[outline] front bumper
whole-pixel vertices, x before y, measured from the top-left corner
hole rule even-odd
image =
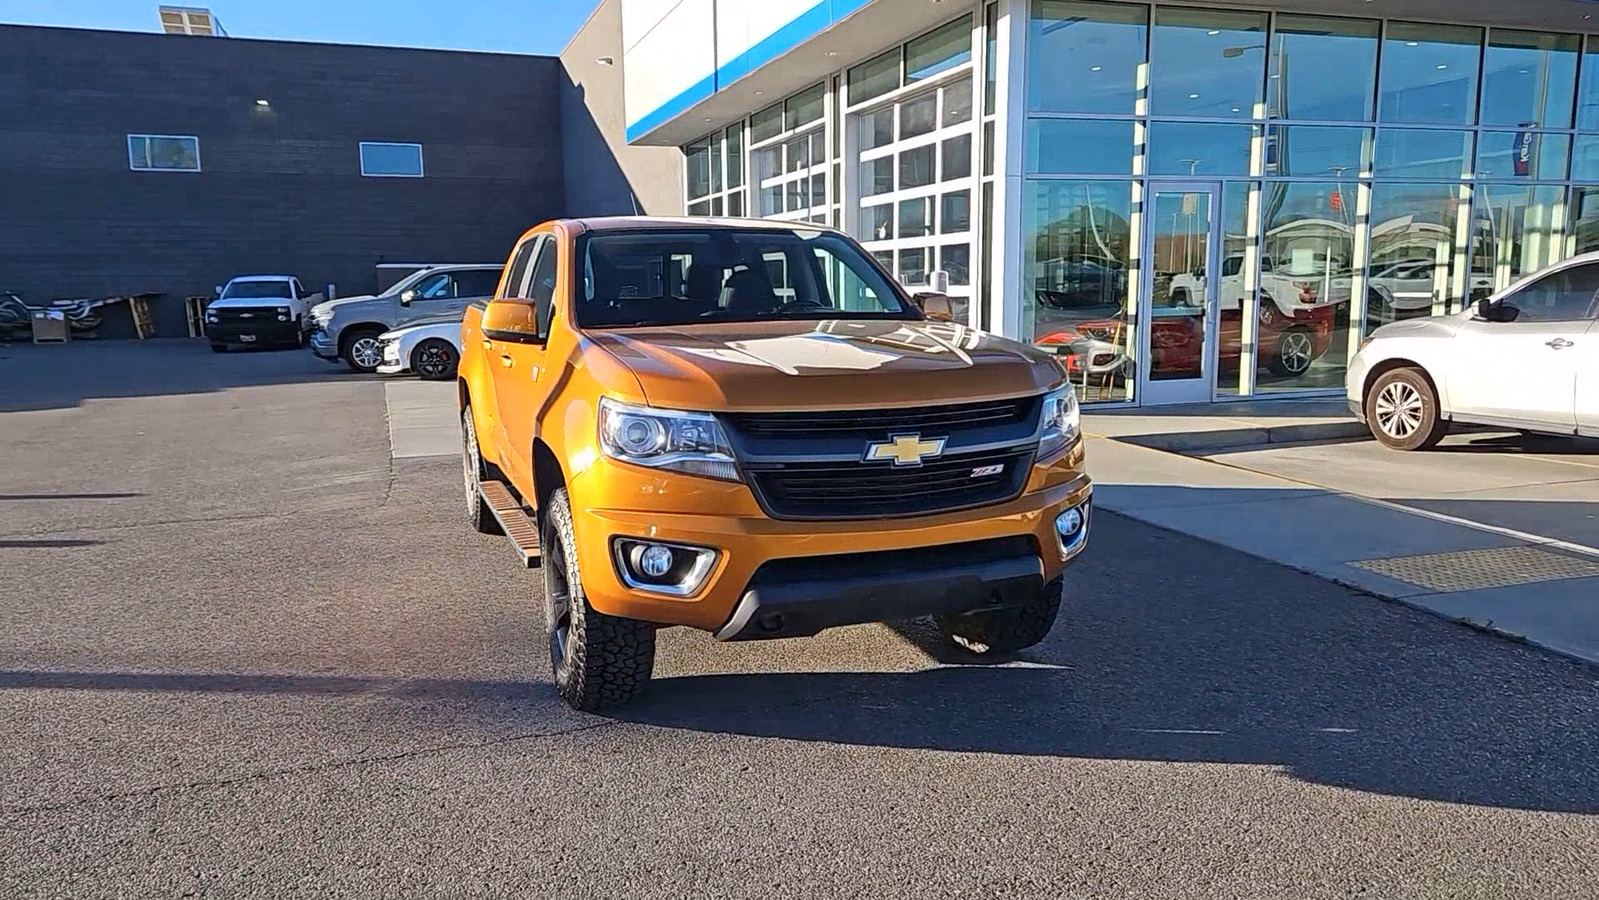
[[[602,458],[570,478],[578,559],[588,600],[601,613],[664,624],[694,627],[727,639],[797,636],[833,626],[966,611],[1019,602],[1022,596],[1057,577],[1084,547],[1084,539],[1063,553],[1054,520],[1064,510],[1089,504],[1093,487],[1082,469],[1083,445],[1080,440],[1067,454],[1046,465],[1034,466],[1023,494],[1011,501],[948,514],[880,519],[812,521],[776,520],[763,514],[746,485],[644,470]],[[610,546],[614,537],[715,549],[718,555],[703,585],[691,596],[674,598],[625,585]],[[782,628],[761,627],[768,611],[782,614]],[[1015,551],[1017,539],[1025,540],[1026,551]]]
[[[382,361],[375,371],[382,375],[392,375],[403,374],[409,370],[408,362],[406,356],[402,354],[399,340],[380,340]]]
[[[312,334],[309,340],[309,345],[314,355],[327,360],[337,360],[339,356],[337,344],[324,330],[316,329]]]
[[[279,321],[274,318],[249,321],[206,322],[205,335],[212,343],[254,345],[259,344],[294,343],[299,339],[299,324],[292,319],[288,321]]]

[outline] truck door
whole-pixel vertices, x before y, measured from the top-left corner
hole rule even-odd
[[[494,381],[497,407],[501,466],[517,489],[530,499],[532,495],[532,442],[535,430],[535,419],[542,407],[545,391],[541,383],[557,272],[558,243],[551,235],[540,235],[534,250],[527,278],[516,298],[535,307],[539,331],[538,341],[490,339],[487,354]]]

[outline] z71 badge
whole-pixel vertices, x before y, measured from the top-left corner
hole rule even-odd
[[[1004,468],[1004,464],[998,464],[974,468],[971,473],[970,478],[980,478],[999,474],[1003,472]]]

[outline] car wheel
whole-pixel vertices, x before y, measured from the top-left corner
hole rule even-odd
[[[225,353],[229,347],[224,343],[212,342],[210,345],[212,352],[217,353]]]
[[[1309,330],[1301,326],[1287,331],[1280,337],[1276,353],[1268,364],[1273,373],[1284,376],[1295,377],[1303,375],[1310,367],[1315,357],[1314,344]]]
[[[650,623],[605,615],[593,609],[587,601],[576,554],[572,518],[566,489],[560,487],[550,496],[541,543],[547,630],[552,664],[558,693],[576,710],[591,711],[630,702],[645,688],[652,674],[657,630]]]
[[[1419,370],[1407,367],[1391,370],[1380,376],[1372,386],[1365,399],[1366,419],[1374,437],[1386,447],[1404,451],[1427,449],[1437,444],[1448,431],[1449,425],[1439,414],[1438,398],[1431,384]]]
[[[341,355],[351,370],[360,373],[372,373],[381,363],[381,349],[378,339],[381,332],[375,328],[364,328],[343,336]]]
[[[480,444],[477,439],[473,417],[470,406],[463,410],[461,424],[464,491],[468,521],[477,532],[485,534],[504,534],[503,529],[483,498],[480,488],[482,481],[492,477],[489,466],[482,461]]]
[[[935,623],[941,632],[958,645],[971,652],[981,654],[1015,652],[1037,644],[1047,636],[1055,623],[1064,592],[1064,578],[1058,577],[1044,585],[1037,596],[1023,606],[958,615],[936,617]]]
[[[1191,301],[1189,290],[1184,289],[1180,289],[1171,293],[1171,297],[1172,305],[1177,306],[1186,307],[1190,305]]]
[[[419,343],[411,355],[411,370],[424,380],[442,380],[455,378],[458,364],[458,353],[453,345],[447,340],[438,338],[430,338]]]

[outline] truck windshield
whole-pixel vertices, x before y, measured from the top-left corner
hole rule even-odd
[[[577,324],[585,329],[678,325],[714,322],[745,322],[775,319],[921,319],[920,312],[901,298],[901,294],[858,246],[838,234],[804,229],[718,228],[594,233],[582,238],[578,251],[584,276],[576,300]]]
[[[287,299],[291,297],[288,281],[247,281],[245,282],[230,282],[226,287],[221,295],[221,299],[240,298],[264,298]]]

